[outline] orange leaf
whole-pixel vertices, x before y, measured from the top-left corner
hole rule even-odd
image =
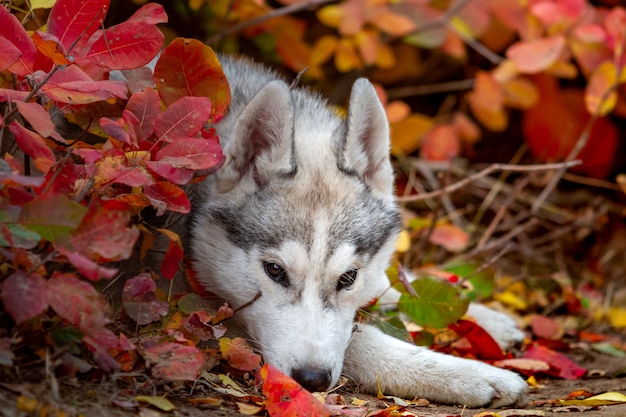
[[[472,111],[478,120],[486,127],[495,131],[501,131],[506,128],[508,121],[507,115],[503,108],[504,96],[502,86],[490,73],[479,71],[476,75],[474,91],[468,94],[468,100]]]
[[[556,35],[551,37],[539,39],[531,41],[521,41],[514,44],[507,49],[506,56],[513,61],[520,72],[532,74],[540,72],[549,68],[558,59],[565,47],[565,38],[561,35]]]
[[[426,134],[422,140],[421,149],[421,156],[425,159],[432,161],[446,161],[458,155],[460,151],[460,143],[458,133],[453,126],[447,124],[443,124],[434,127],[429,131]]]
[[[534,83],[525,78],[517,78],[502,84],[504,104],[514,108],[525,109],[535,106],[539,99],[539,92]]]
[[[223,357],[227,360],[230,365],[235,368],[244,371],[252,371],[258,368],[261,362],[261,357],[257,354],[253,352],[252,348],[248,345],[244,339],[240,338],[231,339],[226,337],[219,338],[219,347]]]
[[[362,30],[356,34],[354,38],[356,45],[365,64],[369,65],[373,64],[376,60],[378,55],[379,43],[378,33],[374,31],[370,30]]]
[[[321,64],[327,61],[332,55],[335,51],[338,42],[336,37],[331,35],[326,35],[318,39],[314,45],[311,52],[310,63],[313,66]]]
[[[315,397],[301,386],[294,380],[271,365],[267,364],[260,369],[258,374],[263,381],[262,393],[266,396],[265,405],[270,417],[288,417],[295,416],[326,417],[330,417],[330,410]]]
[[[381,11],[376,16],[376,18],[371,22],[382,31],[392,36],[400,36],[407,35],[415,29],[415,25],[412,20],[407,17],[388,11]]]
[[[412,114],[403,120],[396,122],[392,122],[390,126],[391,134],[391,146],[393,154],[407,155],[415,151],[419,148],[421,138],[430,130],[433,125],[433,120],[426,116],[419,114]]]

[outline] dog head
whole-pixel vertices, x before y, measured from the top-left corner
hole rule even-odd
[[[220,134],[225,145],[226,164],[202,186],[191,225],[191,251],[193,266],[200,284],[206,289],[222,297],[236,308],[255,300],[235,314],[267,360],[311,390],[325,390],[336,383],[341,373],[345,350],[350,340],[355,312],[388,287],[385,271],[401,224],[393,195],[393,175],[389,157],[389,131],[384,111],[372,85],[362,78],[353,86],[347,119],[341,120],[323,101],[306,91],[292,90],[282,81],[270,81],[238,112],[231,114]]]

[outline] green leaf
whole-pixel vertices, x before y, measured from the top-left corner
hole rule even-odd
[[[495,279],[495,271],[493,267],[489,267],[479,270],[484,266],[478,263],[454,262],[443,266],[443,270],[453,273],[460,277],[460,278],[468,280],[472,285],[472,289],[466,293],[470,300],[483,299],[491,296],[496,288]]]
[[[36,232],[44,239],[53,243],[64,242],[68,240],[72,231],[78,227],[87,210],[85,207],[71,200],[63,194],[54,193],[37,197],[24,205],[20,214],[19,223],[32,231]]]
[[[469,299],[462,294],[460,288],[452,285],[444,280],[428,277],[422,277],[417,279],[411,284],[417,294],[417,298],[403,293],[398,303],[399,310],[407,315],[416,323],[421,326],[426,326],[438,328],[443,328],[456,321],[462,317],[467,310],[469,303]]]
[[[12,206],[7,206],[0,213],[0,246],[7,247],[11,246],[16,248],[31,249],[35,247],[41,239],[40,235],[34,232],[17,223],[21,209],[20,207]]]

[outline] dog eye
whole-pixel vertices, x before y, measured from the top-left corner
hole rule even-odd
[[[263,264],[264,270],[268,277],[274,281],[285,287],[289,287],[289,281],[288,276],[284,268],[279,264],[275,262],[264,262]]]
[[[346,289],[353,285],[357,277],[357,272],[359,272],[355,269],[351,269],[340,276],[339,280],[337,284],[337,291],[344,289]]]

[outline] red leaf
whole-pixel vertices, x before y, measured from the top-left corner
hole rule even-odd
[[[310,393],[302,387],[294,380],[281,372],[272,365],[266,364],[260,369],[258,374],[263,381],[262,393],[266,396],[265,405],[268,412],[271,417],[288,417],[293,416],[326,417],[331,415],[329,409]]]
[[[149,139],[154,131],[154,127],[157,116],[160,114],[160,99],[156,91],[151,87],[144,90],[145,91],[132,94],[127,103],[126,110],[134,114],[138,122],[139,129],[136,129],[137,139],[140,142]],[[130,122],[127,119],[127,123],[132,126]]]
[[[563,328],[559,323],[554,320],[544,316],[538,315],[532,315],[530,322],[533,334],[540,338],[552,340],[556,340],[562,337],[564,332]]]
[[[458,322],[450,325],[449,328],[453,330],[458,335],[467,339],[472,348],[471,353],[478,357],[483,359],[496,360],[504,359],[505,356],[498,344],[494,340],[484,329],[474,322],[469,320],[459,320]]]
[[[165,146],[156,154],[155,158],[158,162],[171,164],[172,166],[197,170],[210,169],[222,160],[222,151],[218,143],[214,141],[204,139],[186,138],[181,138]]]
[[[164,35],[156,26],[140,22],[124,22],[105,30],[94,43],[85,57],[98,66],[117,70],[138,68],[150,62],[157,54],[163,46]]]
[[[230,92],[227,81],[216,55],[212,49],[198,40],[177,38],[164,50],[156,65],[154,73],[155,84],[163,102],[167,105],[172,104],[181,98],[186,96],[209,97],[213,105],[211,116],[211,121],[215,123],[223,117],[230,102]]]
[[[211,111],[211,100],[205,97],[183,97],[169,106],[165,111],[157,116],[155,122],[155,130],[158,140],[163,140],[167,142],[171,142],[178,139],[185,139],[193,136],[199,132],[207,121]]]
[[[156,229],[161,233],[168,237],[169,244],[161,266],[161,272],[164,278],[171,280],[179,269],[179,266],[183,260],[184,256],[184,252],[179,235],[167,229]]]
[[[124,285],[122,296],[122,302],[125,312],[129,317],[140,325],[148,324],[159,320],[168,314],[168,303],[163,301],[158,300],[155,293],[156,285],[148,273],[143,273],[126,281]]]
[[[73,237],[69,243],[77,251],[92,259],[99,258],[109,261],[129,258],[134,246],[139,236],[139,231],[135,226],[130,224],[130,214],[123,209],[116,207],[115,202],[93,201],[93,202],[78,229],[73,233]]]
[[[124,120],[115,121],[107,117],[101,117],[99,122],[102,129],[110,136],[117,140],[130,145],[132,144],[129,132],[130,127],[126,123]]]
[[[175,167],[170,164],[158,162],[159,161],[147,161],[146,166],[159,175],[168,180],[176,184],[181,185],[187,184],[194,176],[194,171],[189,169]]]
[[[46,280],[40,275],[35,273],[28,275],[21,271],[17,271],[12,274],[3,282],[2,290],[0,296],[6,310],[11,316],[15,320],[16,324],[20,324],[46,311],[48,307],[48,303],[46,295]]]
[[[134,13],[131,17],[127,19],[127,22],[141,22],[155,25],[168,22],[168,17],[162,5],[154,3],[147,3]]]
[[[35,131],[44,137],[51,137],[57,141],[63,143],[67,142],[55,131],[55,127],[48,112],[39,103],[31,102],[17,101],[15,103],[20,113],[30,124]]]
[[[540,360],[550,364],[550,370],[544,372],[550,375],[572,380],[575,380],[581,377],[586,373],[586,369],[579,366],[564,355],[560,353],[551,350],[543,346],[532,345],[523,356],[523,358]]]
[[[109,7],[110,0],[58,0],[51,9],[48,19],[48,32],[57,37],[65,49],[67,53],[71,53],[70,48],[78,41],[86,42],[101,26]]]
[[[114,268],[109,268],[102,266],[78,253],[70,251],[65,248],[59,248],[58,251],[68,259],[68,260],[82,276],[92,281],[96,281],[102,278],[110,279],[117,275],[118,270]]]
[[[203,310],[191,313],[188,318],[183,319],[183,327],[191,333],[199,338],[200,340],[205,341],[222,337],[225,333],[227,329],[222,324],[212,325],[212,318]]]
[[[166,342],[158,345],[146,348],[143,353],[143,356],[146,361],[146,366],[151,368],[154,377],[169,380],[192,381],[197,379],[205,363],[203,354],[194,346],[187,346],[171,342]]]
[[[185,192],[179,187],[168,182],[158,182],[153,185],[144,187],[144,193],[150,200],[153,206],[157,208],[160,215],[166,210],[182,213],[188,213],[190,210],[190,202]]]
[[[85,332],[104,327],[109,321],[105,314],[107,310],[105,301],[100,293],[90,284],[77,278],[73,275],[56,272],[48,282],[47,295],[48,301],[53,310],[63,319]]]
[[[51,99],[64,103],[83,104],[115,98],[127,98],[127,89],[126,84],[122,81],[95,81],[76,65],[72,65],[55,72],[54,74],[42,88],[42,92]]]
[[[0,7],[0,37],[4,38],[8,41],[21,52],[21,56],[18,61],[8,68],[9,71],[20,76],[24,76],[33,72],[37,54],[37,49],[24,28],[14,15],[9,12],[6,7]]]
[[[106,372],[111,373],[119,369],[119,363],[107,352],[118,348],[120,344],[119,340],[113,332],[105,328],[100,328],[89,332],[84,336],[83,341],[93,353],[93,358],[97,365]]]
[[[12,65],[15,64],[22,55],[22,52],[7,39],[3,37],[0,37],[0,71],[4,71]]]
[[[45,141],[40,135],[24,127],[15,121],[14,121],[9,125],[9,129],[15,137],[18,145],[22,150],[22,151],[33,159],[35,167],[43,173],[45,174],[52,166],[56,161],[54,154]]]

